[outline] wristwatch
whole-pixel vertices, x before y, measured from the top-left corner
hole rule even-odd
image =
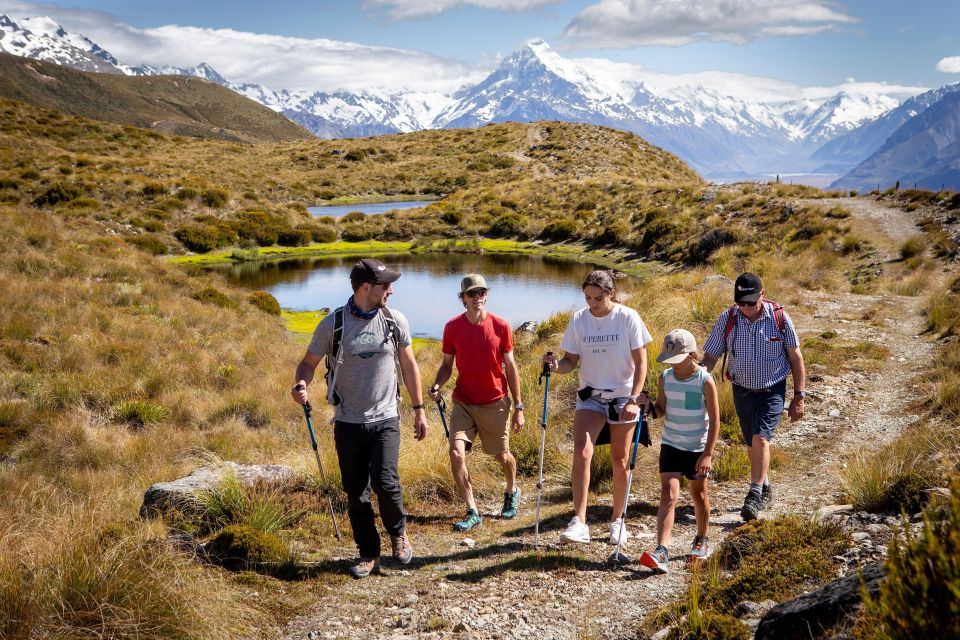
[[[514,409],[517,411],[523,411],[525,408],[525,404],[522,402],[514,404]]]
[[[633,403],[638,404],[637,396],[631,395],[629,396],[627,396],[627,400],[630,401],[635,402]]]
[[[804,390],[798,390],[800,391],[795,391],[794,396],[794,397],[798,397],[803,398],[807,397],[807,392]]]
[[[414,404],[413,406],[412,404],[412,409],[416,410],[423,409],[424,409],[424,404]]]

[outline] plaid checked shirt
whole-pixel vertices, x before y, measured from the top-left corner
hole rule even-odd
[[[728,310],[724,311],[715,324],[704,346],[704,352],[720,359],[726,349],[728,353],[728,369],[732,383],[753,390],[766,389],[783,380],[790,374],[791,368],[785,349],[799,346],[798,336],[791,319],[787,313],[783,312],[783,333],[779,331],[770,302],[764,302],[761,316],[752,324],[738,308],[734,313],[735,323],[725,341],[724,334],[728,320]]]

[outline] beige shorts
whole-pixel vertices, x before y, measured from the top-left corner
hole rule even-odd
[[[508,394],[494,403],[480,405],[469,405],[454,399],[450,422],[450,441],[466,441],[466,449],[470,450],[473,442],[479,433],[483,450],[490,455],[499,455],[509,450],[509,431],[511,402]]]

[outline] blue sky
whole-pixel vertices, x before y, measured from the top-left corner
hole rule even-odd
[[[259,82],[275,88],[330,89],[375,85],[449,91],[490,71],[499,60],[533,38],[542,38],[565,57],[603,58],[667,75],[718,71],[772,79],[801,87],[834,87],[849,83],[882,83],[896,87],[934,87],[960,80],[960,6],[956,0],[915,0],[911,2],[852,0],[421,0],[314,1],[275,0],[271,2],[176,0],[75,0],[53,3],[0,0],[0,12],[22,17],[44,14],[100,43],[124,61],[192,65],[206,60],[231,80]]]

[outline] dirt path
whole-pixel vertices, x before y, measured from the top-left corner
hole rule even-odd
[[[356,582],[341,576],[353,552],[345,545],[338,556],[343,561],[316,583],[314,607],[289,621],[281,638],[442,638],[455,631],[460,638],[620,638],[634,635],[648,614],[682,595],[688,573],[682,559],[692,540],[694,519],[689,499],[682,497],[673,535],[671,570],[667,575],[654,575],[636,563],[613,569],[606,561],[612,549],[604,541],[611,508],[609,494],[599,496],[587,512],[594,539],[587,547],[561,548],[555,542],[570,515],[569,488],[558,478],[547,486],[539,553],[533,550],[534,485],[525,482],[521,516],[509,523],[491,517],[500,505],[484,504],[485,525],[472,536],[477,544],[470,549],[462,535],[449,532],[450,517],[416,521],[410,526],[418,557],[408,569],[388,568],[383,575]],[[918,391],[911,386],[931,353],[932,345],[920,336],[924,323],[915,298],[808,292],[809,311],[790,309],[803,338],[834,330],[838,340],[860,341],[887,346],[892,355],[876,367],[839,375],[820,366],[810,366],[808,414],[802,422],[782,424],[774,445],[787,451],[788,466],[771,474],[779,499],[771,513],[813,513],[818,507],[835,503],[841,495],[837,472],[847,458],[862,447],[877,448],[918,418],[905,408]],[[655,446],[641,453],[628,520],[634,535],[624,549],[633,560],[654,543],[655,515],[659,492]],[[743,481],[729,481],[712,487],[712,539],[715,545],[740,522],[739,511],[746,487]],[[896,239],[919,233],[907,216],[859,199],[841,199],[836,202]],[[831,207],[833,202],[812,201]]]

